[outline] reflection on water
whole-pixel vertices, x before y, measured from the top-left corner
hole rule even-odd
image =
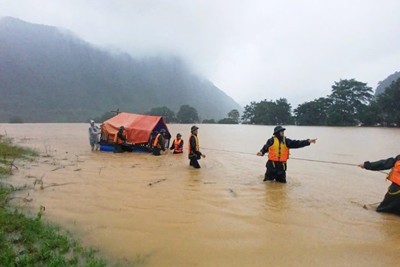
[[[381,201],[389,184],[382,173],[365,171],[353,166],[314,162],[293,159],[308,159],[355,164],[368,160],[376,160],[397,155],[398,129],[305,127],[287,126],[286,135],[292,139],[319,138],[316,145],[291,151],[292,159],[288,161],[287,184],[263,183],[266,158],[254,156],[270,136],[274,126],[216,125],[200,125],[199,134],[201,149],[208,157],[200,161],[202,168],[198,170],[190,169],[186,155],[167,154],[158,158],[147,154],[91,152],[88,141],[86,124],[0,124],[0,131],[14,137],[16,143],[34,148],[49,156],[32,163],[26,163],[12,179],[12,183],[33,185],[34,179],[42,177],[45,189],[37,187],[28,190],[33,201],[29,204],[35,214],[41,204],[46,207],[45,218],[61,225],[75,233],[85,244],[99,247],[107,257],[133,259],[139,255],[146,259],[146,266],[394,266],[397,262],[397,246],[400,235],[400,222],[398,217],[367,210],[362,206]],[[169,125],[172,134],[181,132],[186,143],[191,125]]]

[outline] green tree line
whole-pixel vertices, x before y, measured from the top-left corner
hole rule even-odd
[[[335,81],[330,95],[301,104],[292,112],[291,106],[284,97],[275,101],[264,100],[259,102],[253,102],[245,106],[242,118],[242,123],[271,125],[278,124],[316,125],[329,126],[354,126],[358,125],[373,126],[400,126],[400,109],[397,107],[400,100],[400,79],[394,82],[381,94],[375,97],[372,93],[372,88],[367,86],[367,84],[354,79]]]
[[[400,127],[400,110],[397,105],[400,101],[400,79],[395,81],[382,93],[377,96],[372,95],[373,90],[365,83],[352,79],[347,79],[334,82],[331,92],[328,96],[319,98],[299,105],[293,111],[291,105],[284,97],[274,101],[265,99],[259,102],[254,101],[244,107],[242,117],[236,108],[227,113],[227,117],[219,120],[211,119],[206,119],[202,120],[203,123],[236,124],[241,123],[247,124],[270,125],[285,124],[331,126],[354,126],[358,125],[371,126],[387,126]],[[176,113],[166,106],[153,108],[145,114],[150,115],[161,116],[165,119],[167,123],[196,123],[201,121],[195,108],[188,105],[182,105]],[[98,121],[105,121],[116,114],[111,112],[95,119]]]

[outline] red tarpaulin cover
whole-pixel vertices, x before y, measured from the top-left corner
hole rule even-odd
[[[154,116],[137,114],[127,113],[122,112],[106,121],[104,123],[102,126],[102,131],[110,135],[116,135],[120,126],[124,126],[126,131],[127,137],[127,142],[136,144],[148,142],[152,131],[158,131],[164,128],[167,132],[168,136],[171,136],[166,124],[164,120],[161,116]]]

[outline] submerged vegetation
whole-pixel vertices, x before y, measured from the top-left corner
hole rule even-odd
[[[45,208],[42,206],[35,216],[28,216],[19,211],[18,208],[11,208],[8,204],[14,192],[21,189],[0,182],[0,266],[4,267],[25,266],[52,266],[56,267],[83,266],[97,267],[108,266],[137,266],[145,261],[140,256],[135,263],[118,263],[111,265],[105,260],[97,256],[96,250],[84,248],[77,243],[70,235],[56,226],[48,224],[41,219]],[[12,174],[13,169],[17,168],[15,161],[19,159],[29,160],[38,155],[35,151],[13,145],[10,140],[0,136],[0,177],[3,178],[8,175]]]

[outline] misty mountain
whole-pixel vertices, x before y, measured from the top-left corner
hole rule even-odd
[[[234,109],[242,110],[239,104],[209,81],[193,73],[182,60],[175,57],[134,58],[127,54],[110,52],[96,47],[79,38],[67,30],[36,24],[28,23],[14,18],[6,17],[0,19],[0,122],[8,122],[11,117],[20,117],[25,122],[80,122],[118,108],[124,112],[143,113],[155,107],[166,106],[177,113],[180,106],[185,104],[195,107],[202,119],[226,117],[228,112]]]
[[[375,91],[375,96],[376,96],[384,92],[386,88],[390,86],[392,83],[400,78],[400,72],[395,72],[387,77],[387,78],[380,82]]]

